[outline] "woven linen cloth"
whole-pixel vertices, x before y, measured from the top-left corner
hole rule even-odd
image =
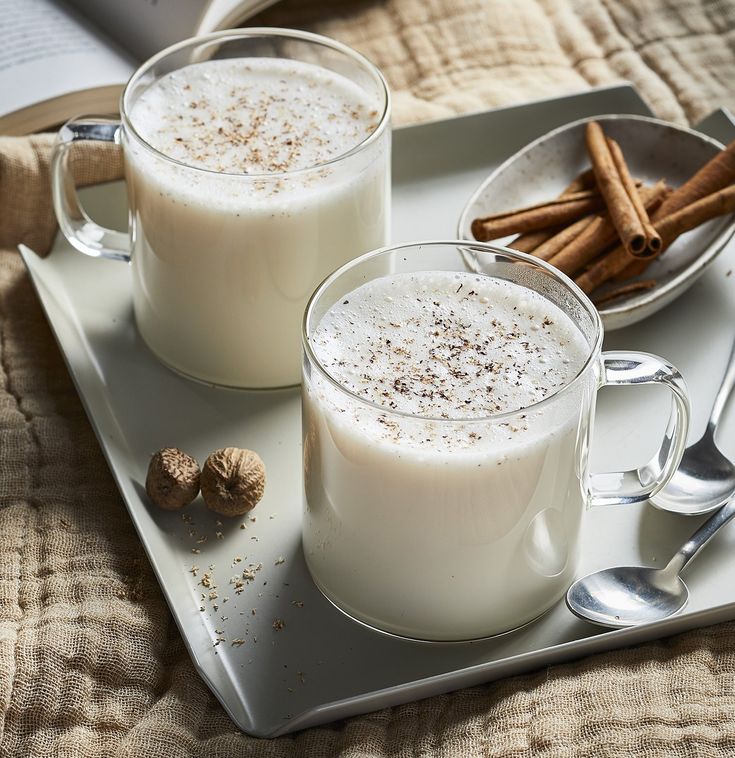
[[[389,709],[273,740],[260,740],[240,734],[194,670],[110,474],[15,248],[19,241],[46,253],[55,234],[48,185],[51,136],[0,139],[0,757],[200,757],[388,756],[726,756],[735,754],[735,624],[722,624],[672,638]],[[698,0],[523,0],[390,0],[304,0],[279,4],[258,19],[257,23],[308,28],[334,36],[367,53],[386,73],[394,91],[396,121],[404,123],[566,92],[623,78],[631,79],[660,117],[690,122],[735,99],[735,4]],[[74,163],[79,182],[101,181],[119,175],[120,163],[108,150],[82,150]]]

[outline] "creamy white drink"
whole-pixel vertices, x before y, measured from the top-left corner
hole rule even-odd
[[[304,550],[312,575],[328,597],[353,616],[389,632],[425,639],[468,639],[502,632],[532,620],[556,602],[569,585],[575,568],[577,539],[585,500],[585,477],[588,411],[594,387],[591,379],[568,386],[585,364],[591,348],[570,317],[540,294],[509,282],[467,273],[419,272],[390,275],[370,281],[343,297],[324,314],[309,341],[321,366],[341,387],[313,370],[304,387],[305,495]]]
[[[126,141],[126,171],[132,207],[134,298],[136,320],[144,340],[165,363],[180,371],[212,383],[243,387],[272,387],[298,383],[300,368],[300,323],[306,300],[318,282],[341,263],[385,243],[388,225],[389,171],[389,131],[369,142],[383,115],[385,103],[346,77],[310,63],[276,58],[234,58],[190,64],[158,79],[135,102],[129,116],[134,130],[146,144],[171,160],[165,161],[131,136]]]

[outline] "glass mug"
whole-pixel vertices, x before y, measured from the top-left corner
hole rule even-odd
[[[122,95],[120,122],[87,118],[71,121],[62,128],[53,161],[52,184],[55,212],[63,232],[74,247],[87,255],[131,261],[134,312],[140,335],[160,360],[178,372],[217,385],[252,388],[288,386],[300,381],[300,324],[306,302],[317,283],[339,265],[388,241],[390,199],[390,95],[383,76],[367,59],[342,44],[314,34],[288,30],[257,28],[209,34],[172,46],[145,62],[131,78]],[[374,103],[377,127],[347,152],[313,167],[260,174],[227,173],[189,166],[157,151],[136,130],[134,106],[142,94],[163,76],[189,65],[221,59],[277,58],[308,63],[345,77]],[[110,141],[122,145],[129,202],[129,235],[102,228],[90,220],[79,205],[68,169],[68,150],[77,139]]]
[[[374,628],[400,636],[424,640],[470,640],[507,632],[530,622],[556,604],[575,578],[583,513],[588,505],[637,503],[652,496],[667,483],[680,461],[688,431],[689,407],[685,385],[678,371],[660,357],[638,352],[602,352],[603,325],[593,304],[570,279],[538,259],[503,248],[477,243],[431,242],[403,245],[369,253],[341,267],[317,288],[306,309],[303,328],[303,456],[305,497],[303,527],[304,554],[313,578],[325,596],[346,614]],[[586,359],[576,377],[541,401],[517,411],[470,419],[429,419],[395,411],[357,396],[329,375],[314,352],[311,338],[324,313],[358,287],[387,273],[420,271],[467,272],[506,280],[541,294],[568,315],[584,339]],[[617,474],[618,490],[603,489],[611,474],[590,475],[588,461],[589,441],[598,388],[607,385],[634,385],[659,382],[672,390],[672,410],[662,444],[653,459],[640,469]]]

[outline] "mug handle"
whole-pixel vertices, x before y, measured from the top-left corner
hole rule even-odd
[[[602,374],[600,386],[617,385],[663,384],[671,391],[673,400],[671,413],[662,443],[654,457],[645,465],[636,470],[591,475],[590,505],[632,504],[651,498],[666,485],[678,467],[685,448],[690,418],[689,398],[683,378],[676,368],[657,356],[648,353],[614,351],[602,353]],[[609,486],[612,479],[616,482],[614,487]]]
[[[120,145],[120,120],[83,118],[67,122],[61,129],[53,152],[51,170],[51,185],[54,210],[61,230],[71,245],[80,252],[93,257],[102,257],[116,260],[131,261],[131,246],[129,234],[103,227],[92,221],[80,205],[74,181],[69,170],[68,153],[73,143],[82,140],[110,142]]]

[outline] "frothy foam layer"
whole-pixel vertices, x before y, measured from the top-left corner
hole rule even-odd
[[[340,384],[361,397],[390,409],[423,417],[446,418],[476,418],[523,409],[544,399],[572,380],[581,369],[590,350],[584,338],[568,316],[541,295],[510,282],[472,274],[437,271],[397,274],[373,280],[353,291],[324,315],[312,338],[313,349],[326,370]]]
[[[132,109],[131,120],[141,137],[158,151],[185,164],[218,172],[256,174],[287,172],[319,165],[348,152],[367,138],[377,127],[380,117],[377,105],[362,88],[341,75],[309,63],[275,58],[244,58],[206,61],[181,68],[161,78],[142,94]]]

